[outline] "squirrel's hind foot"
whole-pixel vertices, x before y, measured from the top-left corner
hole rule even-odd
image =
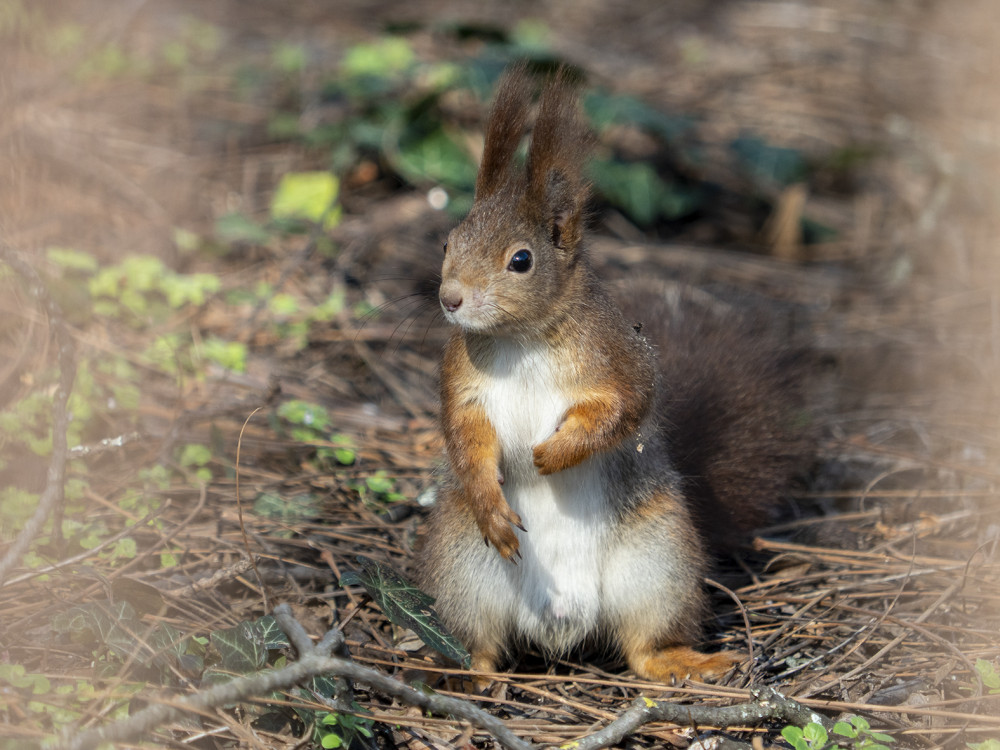
[[[684,645],[659,649],[655,648],[642,650],[628,655],[627,659],[630,667],[641,678],[672,685],[684,680],[689,679],[701,682],[716,681],[724,676],[745,658],[745,655],[734,651],[724,651],[711,654],[702,653]]]

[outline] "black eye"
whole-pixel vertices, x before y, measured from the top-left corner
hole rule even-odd
[[[515,253],[511,259],[507,269],[517,273],[526,273],[532,268],[532,255],[528,250],[522,249]]]
[[[448,247],[448,243],[446,241],[443,245],[443,251],[446,255]]]

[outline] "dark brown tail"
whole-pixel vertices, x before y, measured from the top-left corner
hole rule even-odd
[[[815,428],[805,407],[805,385],[815,358],[807,348],[791,344],[791,321],[758,303],[736,302],[731,304],[705,292],[675,289],[666,292],[630,294],[625,316],[643,322],[643,332],[658,349],[663,380],[658,411],[671,448],[675,466],[681,474],[700,528],[709,543],[732,543],[768,521],[771,512],[786,497],[795,477],[810,466],[815,452]]]

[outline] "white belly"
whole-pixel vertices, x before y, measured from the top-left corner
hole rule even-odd
[[[532,461],[532,448],[552,435],[570,404],[559,385],[560,375],[544,351],[510,347],[498,356],[482,402],[501,442],[505,497],[513,510],[519,514],[528,533],[517,531],[522,558],[516,566],[505,562],[502,567],[518,630],[546,650],[563,651],[576,644],[596,628],[600,609],[601,567],[611,518],[601,469],[602,457],[591,458],[574,468],[545,477],[539,475]]]

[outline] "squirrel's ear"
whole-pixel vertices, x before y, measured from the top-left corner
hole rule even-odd
[[[546,219],[550,222],[551,241],[555,247],[565,250],[572,250],[581,242],[583,233],[583,204],[586,198],[586,190],[581,191],[579,185],[562,173],[554,170],[548,175],[545,203],[548,209]]]
[[[575,90],[567,81],[567,72],[561,69],[548,84],[542,94],[528,157],[528,185],[530,202],[540,208],[542,219],[550,223],[552,242],[559,249],[572,250],[582,241],[584,208],[589,192],[582,170],[590,148],[590,135],[579,119]]]
[[[476,182],[475,199],[479,201],[490,196],[509,180],[512,175],[513,157],[524,134],[532,97],[532,87],[526,64],[518,63],[508,68],[500,79],[487,123],[483,156]]]

